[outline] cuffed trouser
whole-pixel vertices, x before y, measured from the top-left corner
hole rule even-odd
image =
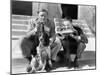
[[[51,59],[56,61],[57,55],[61,48],[61,42],[59,38],[57,36],[56,39],[52,45],[51,46]]]
[[[82,57],[81,56],[84,51],[86,47],[85,43],[81,42],[79,42],[78,45],[77,50],[77,54],[73,54],[69,56],[71,57],[72,61],[74,61],[75,57],[78,59]],[[73,56],[74,57],[73,60],[72,58]]]
[[[81,42],[78,44],[77,53],[77,57],[80,58],[86,47],[85,43]]]

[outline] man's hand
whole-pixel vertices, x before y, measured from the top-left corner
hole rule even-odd
[[[71,37],[76,39],[77,40],[81,40],[81,37],[80,36],[76,36],[72,34],[70,34]]]
[[[73,37],[78,41],[82,39],[80,38],[82,37],[78,36]]]
[[[59,34],[58,32],[57,37],[59,37],[59,39],[64,39],[66,37],[62,34]]]
[[[34,28],[34,29],[28,32],[27,35],[27,36],[34,35],[36,33],[37,29],[38,28]]]
[[[55,39],[54,38],[50,38],[50,45],[52,45],[54,43]]]

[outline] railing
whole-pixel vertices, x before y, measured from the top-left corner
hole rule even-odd
[[[78,26],[80,27],[88,38],[90,37],[94,37],[96,35],[93,34],[85,21],[86,20],[73,20],[73,25]],[[56,18],[54,19],[55,25],[57,25],[62,24],[64,21],[65,20]],[[56,29],[55,28],[55,30],[56,30]]]

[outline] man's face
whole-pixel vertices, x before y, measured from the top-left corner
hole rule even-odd
[[[72,22],[71,22],[68,20],[64,21],[63,23],[65,26],[66,31],[67,29],[66,33],[72,33],[74,31],[73,28]]]
[[[47,13],[45,12],[39,12],[39,18],[41,22],[46,22],[47,20]]]
[[[72,23],[69,21],[64,21],[64,25],[68,26],[72,26]]]
[[[69,21],[64,21],[64,25],[66,25],[68,29],[71,29],[72,27],[72,23]]]

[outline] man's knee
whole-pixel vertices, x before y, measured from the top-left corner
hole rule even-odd
[[[62,45],[60,39],[57,38],[54,43],[54,47],[56,47],[60,48]]]
[[[61,42],[58,42],[57,45],[59,47],[61,47]]]
[[[86,47],[85,43],[79,43],[78,47],[77,52],[78,57],[82,56],[81,55],[84,51]]]
[[[86,47],[85,43],[80,42],[78,46],[78,48],[84,50]]]

